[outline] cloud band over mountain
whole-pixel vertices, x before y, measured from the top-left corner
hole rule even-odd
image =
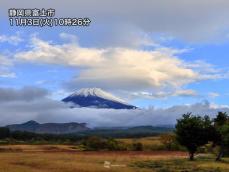
[[[13,90],[15,97],[12,96],[12,93],[8,92],[9,96],[7,96],[5,92],[5,97],[9,97],[11,99],[2,100],[0,105],[1,113],[0,125],[4,125],[16,123],[20,123],[25,122],[29,120],[35,120],[42,123],[49,122],[56,122],[60,123],[67,122],[75,122],[86,123],[92,127],[100,127],[127,126],[150,125],[166,125],[175,124],[177,118],[181,117],[181,115],[188,112],[192,112],[195,114],[215,116],[219,111],[229,112],[229,107],[218,106],[207,103],[209,102],[198,103],[190,105],[185,105],[175,106],[168,108],[156,108],[152,107],[144,109],[126,110],[105,109],[83,108],[76,108],[72,109],[61,101],[53,100],[44,95],[45,91],[40,91],[42,90],[34,87],[32,93],[37,92],[32,99],[30,94],[24,94],[24,89],[18,90]],[[24,96],[24,99],[17,98],[22,94],[29,96]]]

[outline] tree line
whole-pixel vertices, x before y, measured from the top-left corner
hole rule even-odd
[[[30,132],[24,131],[10,131],[10,129],[6,127],[0,127],[0,140],[2,140],[6,139],[11,141],[15,140],[16,141],[23,141],[27,143],[33,143],[31,144],[38,142],[36,143],[43,142],[58,143],[62,144],[67,143],[74,143],[79,141],[82,140],[83,136],[79,136],[72,134],[58,134],[60,135],[54,134],[42,134]]]

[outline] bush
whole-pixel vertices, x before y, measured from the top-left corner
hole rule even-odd
[[[114,139],[106,139],[95,136],[93,136],[88,138],[83,141],[83,146],[84,146],[86,150],[93,151],[105,150],[116,151],[121,150],[125,150],[127,149],[125,144]]]
[[[127,150],[127,146],[121,142],[118,141],[114,139],[108,139],[105,144],[106,144],[106,148],[109,150],[113,151],[118,150],[116,151],[121,150]]]
[[[94,150],[93,151],[101,150],[105,149],[105,140],[101,138],[96,136],[91,136],[93,137],[90,137],[83,141],[83,145],[85,146],[86,150],[92,150],[90,151]]]
[[[143,144],[139,142],[137,143],[133,143],[132,148],[133,151],[142,151],[143,149]]]

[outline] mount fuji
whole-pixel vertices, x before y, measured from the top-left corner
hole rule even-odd
[[[71,107],[83,107],[98,108],[117,109],[135,109],[138,108],[134,106],[127,103],[123,100],[119,98],[118,98],[111,94],[102,90],[103,89],[97,88],[82,88],[69,96],[63,99],[62,101],[67,103],[71,103]]]

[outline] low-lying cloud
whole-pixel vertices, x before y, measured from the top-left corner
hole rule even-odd
[[[156,108],[152,107],[145,109],[125,110],[105,109],[83,108],[69,108],[69,106],[61,101],[53,100],[44,96],[44,93],[34,94],[36,95],[34,99],[30,97],[30,101],[26,101],[29,99],[22,99],[15,95],[15,99],[11,98],[12,99],[1,100],[0,109],[0,125],[3,126],[8,124],[21,123],[25,122],[29,120],[35,120],[42,123],[49,122],[55,122],[59,123],[68,122],[78,122],[87,123],[89,127],[103,127],[126,126],[153,125],[166,125],[175,124],[177,118],[181,117],[182,114],[189,112],[193,112],[193,114],[208,115],[212,117],[216,115],[218,111],[222,111],[229,112],[229,107],[221,107],[214,105],[209,104],[208,102],[198,103],[190,105],[185,105],[175,106],[168,108]],[[23,88],[22,90],[17,92],[23,92]]]

